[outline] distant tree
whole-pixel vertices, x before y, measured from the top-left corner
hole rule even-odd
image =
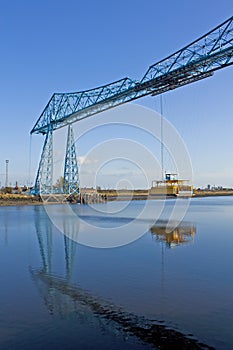
[[[55,185],[56,188],[58,188],[62,189],[64,187],[64,183],[65,183],[64,177],[60,176],[59,180],[58,178]]]
[[[12,194],[12,187],[6,187],[2,189],[2,193],[7,194]]]

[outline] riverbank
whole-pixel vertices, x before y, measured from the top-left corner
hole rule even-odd
[[[47,201],[43,201],[40,196],[16,194],[0,194],[0,206],[12,206],[33,205],[50,204],[55,203],[59,204],[65,202],[63,200],[59,202],[58,200],[51,201],[53,200]],[[159,199],[164,199],[164,196],[153,195],[149,195],[149,191],[145,190],[134,190],[136,191],[119,190],[121,191],[109,190],[98,192],[107,199],[105,201],[134,200]],[[200,197],[223,196],[233,196],[233,190],[218,190],[214,191],[202,190],[194,190],[193,198]],[[175,197],[168,196],[165,198],[173,198]]]
[[[106,196],[107,200],[107,201],[120,200],[135,200],[156,199],[163,199],[166,197],[167,199],[172,198],[176,198],[176,196],[172,195],[162,195],[150,194],[150,190],[136,190],[132,191],[128,190],[118,190],[120,191],[112,190],[106,190],[104,191],[99,191],[100,194]],[[207,191],[209,190],[194,189],[193,194],[193,198],[197,197],[218,196],[233,196],[233,189],[219,190],[213,190]]]
[[[209,190],[211,191],[205,190],[194,190],[194,197],[198,197],[221,196],[233,196],[233,189],[229,189],[224,190],[225,189],[221,190]]]
[[[27,205],[33,205],[42,204],[42,201],[40,197],[38,196],[31,195],[13,194],[0,194],[0,206],[4,206]]]

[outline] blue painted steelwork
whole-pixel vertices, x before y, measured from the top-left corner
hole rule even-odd
[[[140,82],[125,78],[110,84],[86,91],[70,93],[55,93],[51,98],[32,130],[31,133],[47,133],[48,125],[52,125],[54,130],[98,113],[121,104],[134,100],[147,95],[156,95],[179,87],[210,76],[217,70],[233,64],[233,17],[232,17],[202,37],[172,55],[150,67]]]
[[[31,134],[36,133],[46,134],[45,145],[48,141],[48,136],[52,131],[96,114],[124,103],[129,102],[144,96],[149,95],[154,96],[162,93],[205,78],[213,75],[214,71],[229,66],[233,64],[233,16],[217,27],[189,45],[166,58],[151,66],[149,68],[141,81],[137,81],[125,78],[110,84],[93,89],[85,91],[70,93],[54,93],[38,120],[31,131]],[[36,193],[44,193],[43,191],[51,188],[52,169],[51,162],[48,158],[52,155],[46,150],[44,145],[35,186]],[[68,152],[76,152],[73,144],[73,151],[68,150]],[[48,172],[46,168],[44,164],[48,164]],[[65,191],[69,191],[69,184]],[[74,186],[70,183],[70,187]]]
[[[127,95],[128,93],[136,83],[128,78],[124,78],[116,82],[90,90],[74,93],[55,93],[50,100],[36,124],[31,133],[46,133],[49,124],[53,124],[53,130],[62,127],[91,115],[95,114],[119,104],[120,96]],[[82,118],[78,117],[81,112]],[[129,100],[128,96],[126,100]],[[106,109],[106,103],[108,107]],[[76,120],[76,116],[79,118]]]
[[[53,132],[52,128],[49,128],[48,132],[47,132],[44,144],[37,174],[35,184],[34,191],[32,191],[36,194],[48,194],[53,192]]]
[[[76,153],[75,144],[72,126],[73,125],[69,124],[68,129],[67,143],[65,160],[64,173],[64,181],[63,190],[65,194],[78,194],[79,192],[79,180],[78,167]]]
[[[183,72],[185,75],[178,77],[184,79],[202,74],[208,73],[232,64],[233,46],[233,16],[230,19],[203,36],[189,45],[150,67],[141,81],[141,83],[153,81],[156,78],[162,77],[164,78],[168,76]]]

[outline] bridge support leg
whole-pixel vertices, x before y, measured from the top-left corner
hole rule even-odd
[[[66,152],[64,170],[64,181],[63,190],[65,194],[79,194],[79,177],[77,160],[76,153],[74,137],[72,126],[73,125],[69,124],[68,129]]]
[[[46,135],[40,161],[36,179],[35,183],[35,187],[34,190],[35,194],[51,194],[53,191],[53,130],[49,129]]]

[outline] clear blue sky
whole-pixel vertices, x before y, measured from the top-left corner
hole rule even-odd
[[[84,90],[114,81],[126,76],[135,79],[140,79],[150,65],[181,48],[233,15],[233,4],[230,0],[219,2],[197,0],[193,2],[183,1],[127,0],[109,1],[105,0],[93,1],[77,1],[72,0],[60,1],[49,0],[33,1],[26,0],[16,1],[0,1],[0,40],[1,45],[0,84],[1,101],[0,106],[1,130],[0,145],[0,173],[5,173],[5,159],[9,159],[9,179],[13,183],[17,180],[21,183],[27,183],[28,176],[29,133],[53,92],[66,92]],[[167,93],[164,97],[164,116],[175,125],[187,145],[192,159],[194,172],[194,182],[198,187],[208,183],[233,186],[233,163],[232,158],[233,140],[232,136],[233,128],[233,66],[216,72],[214,76],[205,80]],[[32,177],[34,178],[40,154],[43,138],[39,135],[34,135],[32,142]],[[159,98],[144,98],[136,102],[154,109],[159,109]],[[4,185],[4,176],[0,174],[0,180]]]

